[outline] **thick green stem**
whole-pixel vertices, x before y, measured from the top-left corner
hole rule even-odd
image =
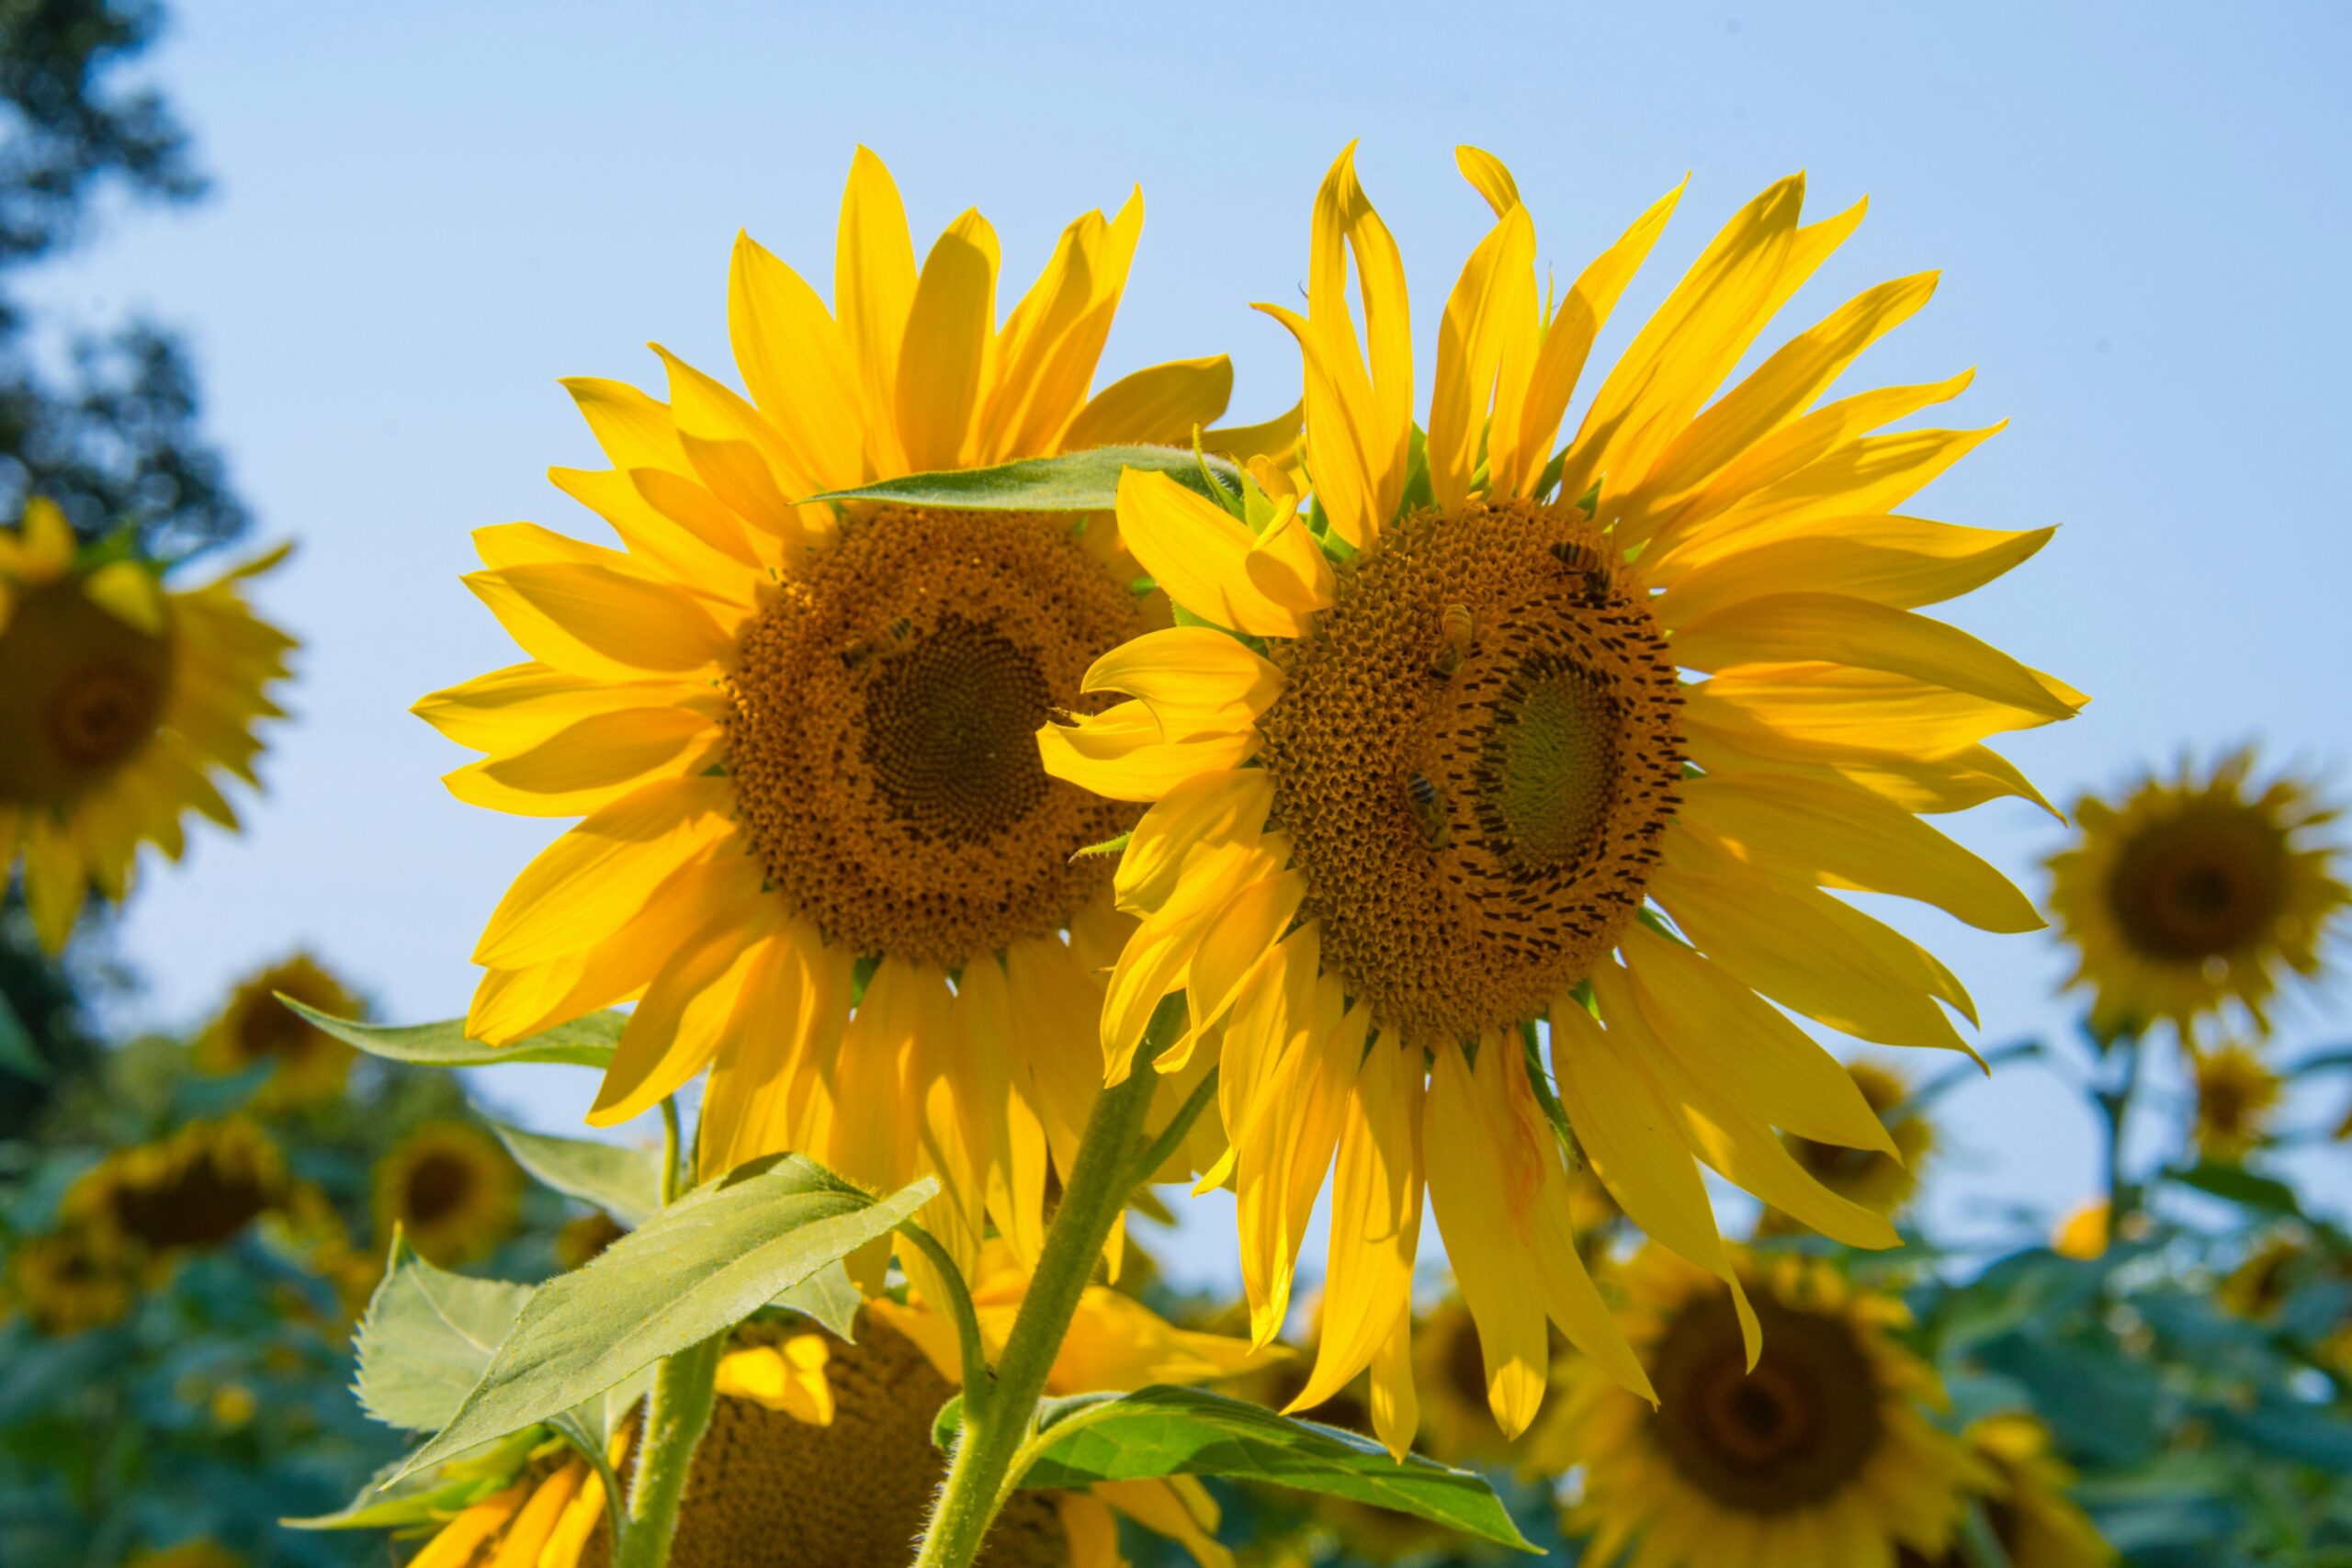
[[[683,1141],[679,1112],[673,1097],[665,1097],[661,1102],[664,1137],[662,1171],[662,1199],[664,1205],[675,1201],[685,1190],[683,1159]]]
[[[970,1568],[1006,1494],[1013,1460],[1032,1430],[1046,1381],[1103,1246],[1134,1188],[1137,1157],[1158,1076],[1150,1062],[1165,1034],[1182,1017],[1182,997],[1170,998],[1155,1017],[1128,1078],[1099,1095],[1039,1258],[995,1371],[992,1391],[980,1409],[967,1399],[948,1472],[916,1559],[916,1568]]]
[[[627,1527],[615,1555],[616,1568],[665,1568],[695,1452],[708,1424],[714,1404],[717,1370],[726,1337],[720,1333],[659,1363],[648,1401],[627,1512]]]

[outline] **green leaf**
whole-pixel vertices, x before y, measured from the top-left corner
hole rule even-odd
[[[2252,1172],[2235,1165],[2201,1162],[2191,1168],[2169,1171],[2171,1178],[2180,1183],[2253,1210],[2283,1216],[2301,1216],[2301,1205],[2292,1189],[2281,1181]]]
[[[448,1423],[490,1362],[534,1291],[529,1285],[471,1278],[443,1270],[417,1257],[396,1237],[387,1274],[371,1299],[354,1340],[357,1364],[355,1391],[367,1413],[388,1425],[430,1433]]]
[[[451,1515],[505,1488],[529,1462],[531,1451],[545,1440],[547,1433],[534,1427],[431,1473],[393,1479],[397,1464],[379,1469],[346,1506],[331,1514],[279,1520],[287,1528],[308,1530],[391,1529],[444,1523]]]
[[[824,1266],[803,1282],[780,1293],[772,1304],[796,1311],[813,1320],[844,1342],[854,1343],[854,1321],[864,1299],[842,1263],[837,1261]]]
[[[1190,449],[1166,446],[1112,446],[1051,457],[1023,459],[991,468],[913,474],[854,489],[832,491],[808,498],[811,501],[855,500],[952,509],[1084,512],[1112,511],[1122,468],[1164,473],[1195,492],[1222,504],[1198,457]],[[1227,460],[1212,457],[1205,461],[1218,478],[1238,490],[1241,471]]]
[[[537,1134],[485,1118],[517,1162],[537,1179],[558,1191],[598,1206],[627,1227],[636,1228],[662,1208],[662,1156],[651,1149],[596,1140],[571,1139]]]
[[[455,1066],[488,1066],[507,1063],[555,1063],[603,1068],[610,1064],[628,1015],[613,1010],[593,1014],[507,1046],[493,1046],[466,1037],[462,1019],[413,1026],[378,1026],[333,1017],[279,992],[279,999],[292,1010],[337,1039],[370,1055],[412,1065]]]
[[[695,1190],[579,1269],[540,1286],[447,1427],[408,1460],[401,1473],[412,1473],[468,1449],[580,1405],[657,1360],[729,1329],[771,1301],[902,1223],[936,1192],[938,1182],[928,1178],[879,1201],[798,1156],[784,1156],[754,1162]]]
[[[1069,1488],[1102,1481],[1145,1479],[1181,1474],[1216,1476],[1283,1485],[1410,1514],[1497,1544],[1533,1551],[1492,1489],[1482,1477],[1409,1454],[1400,1464],[1375,1442],[1339,1429],[1283,1417],[1260,1406],[1202,1390],[1156,1384],[1131,1393],[1052,1401],[1041,1412],[1040,1453],[1020,1480],[1024,1488]]]
[[[6,998],[0,995],[0,1071],[38,1082],[47,1082],[52,1075],[50,1066],[40,1054],[32,1036]]]

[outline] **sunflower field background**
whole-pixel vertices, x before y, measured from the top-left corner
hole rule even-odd
[[[7,1568],[799,1564],[1678,1564],[1919,1568],[2352,1564],[2352,869],[2331,393],[2352,350],[2339,288],[2352,27],[2320,8],[2114,11],[1315,6],[1154,22],[1104,15],[428,7],[422,13],[28,0],[0,6],[0,1554]]]

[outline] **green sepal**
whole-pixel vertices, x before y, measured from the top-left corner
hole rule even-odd
[[[988,468],[920,473],[808,497],[808,502],[855,501],[944,509],[1055,512],[1113,511],[1122,469],[1164,473],[1191,491],[1223,506],[1239,488],[1240,469],[1227,459],[1173,446],[1127,445],[1106,446],[1054,457],[1023,459]],[[1218,486],[1231,487],[1220,495]]]
[[[369,1055],[410,1065],[452,1066],[490,1066],[507,1063],[552,1063],[605,1068],[611,1061],[628,1015],[613,1009],[592,1014],[506,1046],[495,1046],[466,1037],[463,1019],[410,1026],[376,1026],[323,1013],[281,992],[277,998],[296,1013],[331,1035]]]

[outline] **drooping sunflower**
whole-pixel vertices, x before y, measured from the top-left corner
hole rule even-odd
[[[373,1201],[379,1249],[398,1228],[421,1257],[441,1267],[455,1267],[486,1255],[515,1227],[523,1187],[522,1175],[494,1136],[467,1122],[436,1122],[418,1127],[379,1160],[373,1177]]]
[[[955,1391],[954,1329],[917,1308],[869,1303],[854,1345],[755,1323],[739,1328],[721,1364],[712,1422],[692,1462],[670,1561],[674,1568],[898,1568],[908,1560],[946,1465],[932,1437],[933,1416]],[[1000,1515],[980,1562],[992,1567],[1114,1568],[1119,1563],[1113,1507],[1182,1543],[1207,1568],[1230,1568],[1232,1557],[1211,1538],[1216,1506],[1195,1480],[1108,1483],[1086,1493],[1020,1492]],[[611,1560],[601,1484],[587,1464],[550,1450],[512,1483],[454,1517],[412,1562],[409,1568],[484,1568],[514,1562],[544,1568],[601,1568]],[[1172,1329],[1130,1302],[1131,1308],[1083,1310],[1063,1355],[1084,1358],[1087,1377],[1109,1371],[1127,1386],[1186,1376],[1195,1350],[1166,1355]],[[1149,1319],[1153,1347],[1115,1342]],[[1220,1366],[1250,1350],[1228,1341],[1212,1359]],[[626,1477],[628,1429],[611,1457]],[[944,1367],[937,1352],[942,1330],[947,1348]]]
[[[284,1208],[296,1190],[278,1147],[257,1126],[243,1118],[190,1122],[159,1142],[118,1150],[74,1181],[59,1203],[60,1228],[85,1234],[101,1255],[124,1259],[152,1278],[185,1256],[227,1245],[260,1218]]]
[[[1984,738],[2070,716],[2081,695],[1915,607],[1962,594],[2033,554],[2052,530],[2004,533],[1923,521],[1893,510],[1991,432],[1876,429],[1958,393],[1968,378],[1818,400],[1851,359],[1928,298],[1931,276],[1864,292],[1714,397],[1778,309],[1853,229],[1861,209],[1802,225],[1802,178],[1779,182],[1735,217],[1632,343],[1556,458],[1552,445],[1596,332],[1680,195],[1659,201],[1546,312],[1534,284],[1532,224],[1500,162],[1465,148],[1460,163],[1498,217],[1447,303],[1425,441],[1417,437],[1407,292],[1396,249],[1342,154],[1315,203],[1306,316],[1268,306],[1303,345],[1312,513],[1300,513],[1286,475],[1262,461],[1230,509],[1141,471],[1122,479],[1121,536],[1189,616],[1098,661],[1084,684],[1136,699],[1040,730],[1047,772],[1149,807],[1125,845],[1114,888],[1141,923],[1111,975],[1101,1035],[1113,1076],[1123,1075],[1162,995],[1184,988],[1192,1026],[1159,1059],[1163,1068],[1216,1040],[1227,1156],[1203,1179],[1236,1184],[1244,1274],[1261,1336],[1280,1324],[1304,1225],[1337,1153],[1317,1396],[1370,1363],[1385,1441],[1407,1444],[1408,1293],[1425,1190],[1485,1346],[1490,1404],[1507,1434],[1523,1429],[1543,1394],[1546,1317],[1634,1387],[1646,1387],[1571,1246],[1565,1126],[1635,1224],[1731,1280],[1693,1156],[1804,1223],[1856,1245],[1891,1245],[1886,1219],[1821,1187],[1791,1158],[1772,1130],[1891,1154],[1891,1138],[1839,1064],[1770,1004],[1883,1044],[1964,1048],[1944,1008],[1971,1011],[1966,990],[1934,956],[1824,889],[1864,889],[1919,898],[1994,931],[2035,930],[2041,919],[2003,875],[1918,819],[2005,795],[2041,799]],[[1365,361],[1347,298],[1350,253],[1361,282]],[[1549,1015],[1548,1071],[1533,1026]]]
[[[1584,1363],[1573,1369],[1559,1416],[1546,1424],[1553,1466],[1583,1465],[1583,1494],[1565,1522],[1570,1532],[1590,1534],[1582,1561],[1601,1568],[1628,1557],[1648,1568],[1791,1568],[1794,1564],[1891,1565],[1902,1548],[1932,1559],[1946,1548],[1964,1506],[1965,1488],[1990,1483],[1983,1464],[1922,1413],[1943,1397],[1932,1370],[1888,1337],[1906,1317],[1900,1302],[1855,1289],[1824,1261],[1785,1257],[1745,1275],[1764,1329],[1763,1355],[1751,1364],[1740,1319],[1712,1277],[1652,1245],[1625,1267],[1629,1328],[1660,1395],[1656,1408]]]
[[[2268,1140],[2270,1120],[2284,1092],[2285,1080],[2256,1051],[2239,1042],[2200,1055],[2193,1064],[2195,1143],[2200,1158],[2219,1163],[2237,1163]]]
[[[2187,758],[2171,778],[2144,774],[2118,803],[2087,795],[2074,806],[2079,837],[2051,859],[2049,905],[2061,934],[2078,953],[2071,983],[2092,990],[2090,1027],[2105,1038],[2169,1021],[2193,1049],[2200,1028],[2243,1009],[2261,1033],[2268,1031],[2267,1007],[2287,970],[2310,979],[2322,973],[2324,941],[2352,895],[2334,868],[2339,846],[2320,833],[2338,815],[2307,780],[2283,775],[2253,791],[2254,751],[2249,747],[2224,755],[2202,773]]]
[[[153,842],[175,862],[185,852],[184,818],[191,809],[232,830],[239,824],[217,780],[224,772],[256,788],[257,722],[282,716],[267,690],[290,673],[286,659],[296,642],[252,613],[241,585],[283,558],[283,548],[194,589],[166,587],[159,569],[142,560],[77,549],[72,527],[53,502],[34,498],[16,531],[0,530],[0,880],[22,859],[25,896],[40,941],[52,953],[64,948],[90,890],[115,903],[129,896],[141,845]]]
[[[832,310],[774,254],[740,237],[730,271],[729,327],[746,398],[670,355],[668,402],[610,380],[567,383],[613,467],[551,476],[621,536],[618,551],[522,524],[478,533],[487,570],[468,579],[532,659],[424,699],[416,710],[450,738],[489,754],[447,778],[460,799],[516,814],[585,817],[521,874],[483,931],[469,1032],[501,1043],[626,998],[639,998],[589,1120],[625,1121],[710,1066],[700,1145],[706,1171],[788,1146],[877,1188],[935,1171],[947,1189],[928,1221],[962,1259],[970,1257],[989,1216],[1033,1256],[1049,1161],[1066,1166],[1101,1078],[1087,1030],[1123,926],[1108,903],[1110,863],[1073,852],[1117,836],[1136,813],[1046,776],[1029,736],[1056,705],[1087,705],[1079,680],[1095,657],[1168,614],[1141,593],[1109,519],[796,502],[870,480],[1126,442],[1185,442],[1225,408],[1231,370],[1224,357],[1158,365],[1087,396],[1142,226],[1142,200],[1070,223],[1041,277],[999,326],[996,236],[975,210],[951,223],[918,270],[899,192],[878,158],[859,150],[842,209]],[[1245,455],[1283,437],[1282,423],[1208,436],[1210,446]]]
[[[2102,1568],[2117,1556],[2085,1512],[2066,1495],[2075,1479],[2073,1470],[2055,1455],[2048,1429],[2031,1415],[2009,1411],[1972,1422],[1962,1436],[1982,1468],[1986,1489],[1983,1501],[1987,1523],[2010,1568]],[[1896,1556],[1897,1568],[1971,1568],[1975,1560],[1955,1545],[1939,1556],[1928,1557],[1906,1548]]]
[[[1923,1165],[1934,1144],[1934,1128],[1921,1111],[1905,1109],[1912,1087],[1905,1075],[1876,1062],[1859,1060],[1848,1063],[1848,1069],[1867,1103],[1886,1127],[1894,1152],[1848,1147],[1783,1133],[1782,1141],[1792,1156],[1820,1185],[1876,1213],[1894,1217],[1917,1190]],[[1761,1234],[1777,1234],[1791,1228],[1785,1215],[1767,1208],[1758,1224]]]
[[[277,998],[280,992],[336,1018],[356,1016],[360,1004],[339,978],[307,953],[298,953],[243,979],[197,1043],[197,1062],[206,1072],[233,1075],[269,1062],[275,1067],[257,1100],[270,1109],[309,1105],[334,1100],[345,1088],[356,1051],[294,1012]]]

